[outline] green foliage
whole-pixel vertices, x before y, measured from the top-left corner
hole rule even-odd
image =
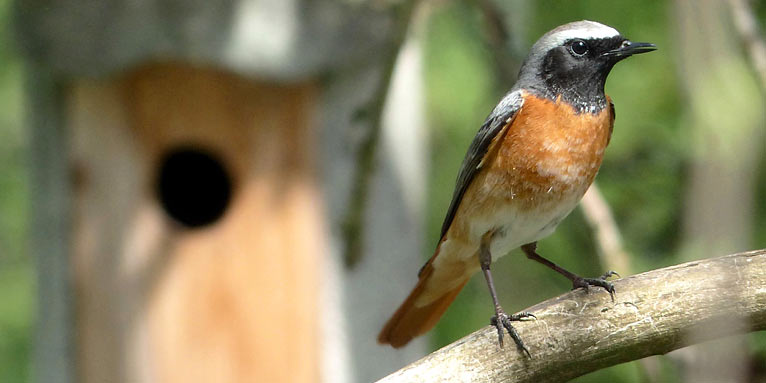
[[[0,4],[0,101],[0,174],[0,382],[23,382],[29,380],[29,367],[32,333],[34,299],[33,294],[33,278],[31,262],[27,255],[26,235],[28,220],[28,195],[26,143],[22,125],[23,96],[21,91],[22,87],[22,67],[12,48],[9,30],[8,16],[10,1],[2,0]]]
[[[0,308],[0,382],[23,382],[29,380],[29,365],[31,346],[32,315],[34,299],[31,280],[31,266],[27,263],[9,264],[5,261],[0,268]]]

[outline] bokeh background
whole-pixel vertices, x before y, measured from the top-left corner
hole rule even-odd
[[[29,169],[28,142],[24,122],[23,65],[13,43],[13,37],[10,31],[10,9],[11,1],[3,0],[0,9],[2,29],[2,38],[0,45],[0,129],[0,307],[0,380],[10,382],[24,382],[29,380],[31,354],[35,319],[34,315],[35,299],[34,273],[27,240],[29,217]]]
[[[435,245],[461,160],[480,123],[511,84],[504,70],[514,73],[532,42],[554,26],[580,19],[596,20],[614,27],[633,40],[656,43],[658,51],[621,62],[611,74],[605,88],[615,104],[617,117],[614,132],[597,183],[613,214],[629,259],[629,270],[618,270],[624,275],[731,252],[766,247],[766,141],[764,117],[764,89],[731,16],[718,17],[731,3],[714,1],[700,5],[692,1],[511,1],[493,3],[509,30],[502,55],[488,28],[485,1],[426,1],[413,29],[421,41],[429,156],[424,244],[421,254],[407,255],[427,259]],[[0,211],[0,382],[27,382],[32,376],[30,357],[35,333],[35,280],[32,260],[29,256],[29,135],[25,126],[24,66],[11,29],[11,0],[0,0]],[[526,258],[516,250],[492,267],[502,303],[510,311],[517,311],[570,289],[569,282]],[[581,275],[600,275],[605,269],[592,229],[579,208],[560,225],[556,233],[538,244],[543,255]],[[477,276],[470,282],[430,336],[433,350],[485,325],[492,311],[484,281]],[[680,352],[616,366],[576,379],[580,382],[659,382],[690,381],[689,367],[701,358]],[[737,362],[741,381],[766,382],[766,334],[756,333],[700,348],[702,354],[729,345],[745,352],[745,360]],[[766,21],[766,3],[754,0],[751,7],[762,28]]]

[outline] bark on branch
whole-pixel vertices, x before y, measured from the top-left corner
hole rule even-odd
[[[603,290],[572,291],[529,308],[537,317],[537,321],[513,322],[533,356],[529,358],[512,346],[498,347],[496,330],[488,326],[465,337],[384,378],[380,382],[441,381],[499,382],[535,382],[564,381],[606,367],[652,355],[661,354],[692,344],[728,335],[766,329],[766,249],[762,249],[668,267],[614,281],[617,293],[614,303]]]

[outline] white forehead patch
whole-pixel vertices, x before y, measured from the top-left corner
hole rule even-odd
[[[572,39],[600,39],[618,36],[619,32],[613,28],[596,22],[584,20],[566,24],[558,27],[547,33],[538,41],[539,47],[543,50],[547,50],[561,45],[565,42]]]
[[[551,37],[555,37],[564,41],[577,38],[584,39],[595,39],[610,38],[619,35],[619,32],[613,28],[596,22],[584,20],[567,24],[553,30]]]

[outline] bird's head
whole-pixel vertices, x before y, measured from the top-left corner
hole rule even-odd
[[[656,49],[654,44],[633,42],[624,37],[614,28],[592,21],[577,21],[560,26],[543,35],[532,47],[529,54],[521,68],[517,87],[537,92],[548,98],[555,99],[560,96],[581,111],[593,110],[592,101],[605,102],[603,90],[607,75],[616,63],[635,54],[649,52]]]

